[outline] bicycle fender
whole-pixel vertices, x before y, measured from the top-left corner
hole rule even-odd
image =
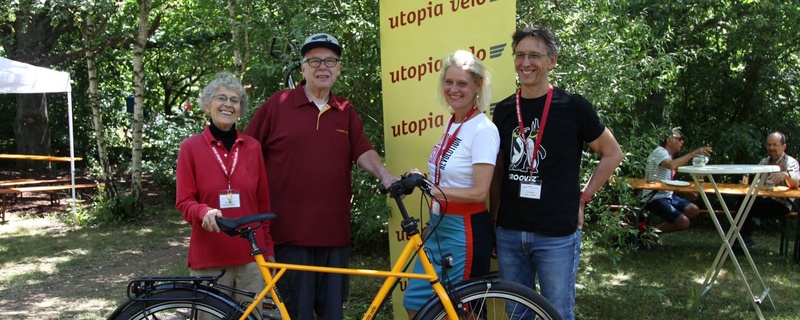
[[[238,310],[242,313],[244,313],[244,309],[223,292],[215,288],[209,286],[184,282],[173,282],[171,283],[163,283],[155,285],[149,291],[136,295],[132,300],[130,297],[110,314],[107,319],[114,319],[121,313],[128,308],[135,305],[138,302],[148,300],[147,296],[157,293],[168,291],[189,291],[196,292],[196,295],[201,296],[211,296]],[[250,314],[246,319],[253,320],[258,320],[254,314]]]

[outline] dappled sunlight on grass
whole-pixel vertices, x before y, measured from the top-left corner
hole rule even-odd
[[[25,319],[102,319],[115,308],[125,297],[127,283],[133,278],[143,276],[185,275],[185,265],[188,246],[189,228],[178,214],[160,216],[152,220],[120,227],[106,226],[78,228],[67,228],[57,220],[44,217],[21,219],[11,214],[8,223],[0,225],[0,253],[3,257],[0,275],[0,319],[14,318]]]
[[[609,280],[611,285],[623,285],[628,282],[631,278],[631,276],[626,274],[616,274],[611,276]]]
[[[15,261],[4,263],[1,267],[3,271],[3,278],[9,277],[12,278],[24,278],[36,274],[53,274],[58,272],[58,265],[68,261],[74,257],[70,256],[55,256],[53,257],[32,257],[26,258],[21,261]]]
[[[0,225],[0,236],[8,235],[12,235],[17,237],[22,236],[30,236],[48,234],[51,236],[62,236],[64,232],[69,229],[69,228],[57,219],[52,217],[36,218],[20,218],[16,215],[8,211],[6,223]],[[51,231],[58,230],[55,232]]]
[[[649,249],[641,249],[635,254],[626,255],[615,264],[606,250],[594,247],[589,242],[584,245],[577,283],[576,313],[579,319],[753,319],[757,317],[746,288],[730,257],[725,262],[717,277],[712,289],[693,306],[694,302],[703,291],[702,287],[722,242],[714,229],[695,228],[687,231],[662,235],[659,244]],[[756,240],[758,244],[751,252],[754,262],[766,285],[770,290],[770,297],[777,307],[777,311],[773,311],[768,299],[762,303],[761,309],[767,319],[800,319],[800,266],[777,254],[778,234],[763,231],[758,234]],[[745,257],[737,257],[755,295],[760,295],[762,291]]]

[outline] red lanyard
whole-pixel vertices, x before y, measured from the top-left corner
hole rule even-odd
[[[435,168],[434,184],[439,186],[441,171],[441,162],[445,152],[450,149],[450,148],[454,142],[457,135],[463,125],[463,123],[457,127],[452,135],[448,135],[452,124],[454,123],[455,115],[453,115],[450,120],[442,138],[442,146],[437,152],[434,160]],[[473,106],[467,114],[464,120],[465,123],[474,113],[477,109]]]
[[[236,166],[238,162],[238,156],[239,150],[238,145],[234,145],[232,152],[234,160],[231,169],[230,174],[227,169],[227,168],[218,152],[215,147],[211,144],[211,148],[215,155],[217,160],[225,175],[228,181],[227,180],[228,191],[230,195],[231,189],[231,177],[235,170]]]
[[[774,162],[774,165],[780,166],[781,170],[785,170],[783,166],[783,163],[785,159],[786,155],[784,152],[778,160]],[[772,162],[771,160],[770,158],[770,162]]]
[[[535,167],[539,148],[541,143],[552,99],[553,91],[553,86],[549,85],[543,112],[540,125],[532,154],[530,154],[531,158],[530,170],[532,174]],[[520,102],[521,88],[516,95],[516,108],[519,130],[519,134],[523,143],[527,149],[527,143],[521,111]],[[531,125],[531,134],[533,131],[533,125]]]

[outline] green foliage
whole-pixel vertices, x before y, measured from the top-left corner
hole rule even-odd
[[[146,135],[153,138],[145,140],[143,169],[148,172],[153,183],[160,186],[159,190],[169,199],[174,199],[175,185],[175,170],[177,163],[177,155],[181,142],[190,136],[201,133],[208,124],[210,119],[197,107],[174,115],[157,114],[147,125]]]
[[[762,155],[765,134],[778,129],[789,136],[788,154],[800,155],[800,125],[800,93],[796,85],[800,80],[800,22],[800,1],[705,1],[669,2],[650,0],[579,0],[564,2],[517,2],[518,23],[550,27],[560,39],[561,49],[557,65],[550,77],[554,84],[587,97],[619,141],[627,157],[614,175],[618,181],[642,175],[645,158],[659,142],[658,130],[679,125],[688,141],[684,151],[703,146],[713,146],[712,163],[755,163]],[[379,1],[260,1],[246,0],[234,2],[239,43],[233,43],[228,8],[218,2],[188,1],[155,2],[151,20],[158,23],[144,56],[146,66],[144,170],[168,199],[174,191],[174,160],[181,140],[199,131],[206,124],[201,110],[183,111],[187,102],[194,104],[197,92],[216,72],[234,69],[233,49],[238,48],[244,64],[243,82],[249,86],[250,110],[239,123],[242,130],[260,103],[282,88],[286,70],[299,61],[299,44],[311,33],[326,32],[335,35],[343,45],[342,72],[333,91],[350,99],[359,113],[368,136],[378,152],[383,153],[383,122],[380,75]],[[131,163],[131,120],[123,101],[132,90],[130,38],[136,31],[137,1],[101,1],[73,3],[58,0],[51,8],[23,1],[0,4],[0,22],[7,26],[17,22],[14,12],[31,12],[36,18],[80,25],[86,14],[94,14],[98,30],[95,38],[99,88],[103,114],[103,128],[112,164],[121,180]],[[88,79],[81,35],[76,32],[55,35],[51,50],[31,53],[36,60],[64,61],[53,66],[70,72],[72,77],[76,155],[88,159],[79,165],[96,165],[91,111],[87,106]],[[636,206],[636,196],[616,183],[601,189],[587,214],[588,240],[600,239],[610,246],[628,232],[619,228],[620,220],[609,218],[608,204]],[[384,215],[384,199],[373,192],[375,180],[366,173],[354,173],[354,233],[361,237],[383,228],[382,219],[368,219]],[[48,94],[53,152],[65,155],[68,149],[64,94]],[[3,53],[29,51],[18,49],[10,28],[0,32]],[[585,152],[581,182],[588,181],[597,159],[593,152]],[[0,148],[8,151],[13,131],[0,130]],[[0,104],[0,110],[14,112],[14,107]]]
[[[120,193],[116,198],[106,198],[102,189],[104,187],[100,187],[96,196],[92,201],[88,208],[79,207],[76,211],[74,215],[69,216],[64,219],[67,224],[76,226],[111,225],[119,225],[140,219],[143,215],[136,213],[134,209],[135,199],[129,194]]]
[[[649,247],[654,244],[658,237],[652,228],[648,228],[641,236],[637,248],[631,245],[632,236],[637,236],[638,230],[634,222],[634,217],[640,210],[640,193],[633,190],[626,177],[643,177],[648,154],[664,140],[664,134],[670,127],[653,127],[645,133],[635,138],[627,135],[618,136],[621,144],[625,146],[625,158],[612,177],[610,183],[600,190],[586,207],[585,216],[584,235],[587,240],[596,242],[600,246],[609,250],[609,256],[612,261],[619,261],[625,253],[635,250],[641,247]],[[596,166],[597,156],[591,152],[587,151],[583,155],[582,170],[582,181],[588,181]]]
[[[351,227],[352,233],[351,238],[353,251],[358,253],[367,255],[374,254],[379,254],[388,252],[389,246],[387,239],[388,235],[388,221],[391,211],[386,202],[386,197],[380,194],[378,190],[379,181],[368,172],[361,170],[353,170],[353,198],[351,202]]]
[[[684,152],[703,146],[712,146],[714,150],[711,161],[715,163],[754,163],[764,155],[762,145],[766,134],[777,129],[792,137],[800,136],[800,125],[797,121],[800,96],[796,88],[800,59],[796,53],[800,45],[799,24],[784,21],[800,21],[800,3],[796,0],[777,3],[760,1],[738,2],[669,2],[646,0],[628,0],[608,2],[592,0],[557,2],[518,3],[519,23],[547,27],[555,32],[561,45],[558,63],[550,77],[554,84],[585,96],[596,106],[600,115],[622,146],[626,158],[615,174],[617,180],[642,176],[645,158],[659,142],[658,131],[678,125],[688,140]],[[619,218],[608,217],[611,203],[635,208],[639,202],[623,184],[615,183],[601,189],[587,212],[586,238],[615,249],[628,232],[619,228]],[[588,181],[595,167],[596,156],[587,151],[583,161],[582,182]],[[800,147],[790,143],[786,153],[800,155]],[[612,255],[614,262],[619,255]]]

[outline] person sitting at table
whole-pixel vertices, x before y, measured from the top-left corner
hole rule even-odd
[[[784,152],[786,148],[786,137],[782,132],[775,131],[768,135],[766,141],[766,148],[768,156],[762,159],[758,165],[775,165],[780,167],[780,171],[771,173],[767,177],[764,185],[785,186],[791,189],[796,189],[800,184],[800,166],[797,160]],[[784,216],[791,211],[793,198],[784,198],[759,197],[754,202],[740,230],[740,233],[744,241],[745,245],[749,248],[755,245],[755,241],[752,238],[752,217],[764,218]],[[742,252],[740,243],[737,240],[734,244],[734,252],[738,253]]]
[[[645,209],[660,217],[663,221],[657,224],[656,228],[663,232],[671,232],[685,230],[690,226],[690,220],[699,214],[698,206],[676,195],[671,191],[667,190],[663,191],[645,190],[642,195],[642,201],[645,205]],[[659,146],[654,149],[647,159],[645,173],[646,179],[671,180],[674,176],[677,168],[684,165],[697,155],[709,156],[712,151],[711,147],[700,147],[677,158],[672,158],[676,153],[682,150],[685,141],[678,127],[667,131],[664,139]]]

